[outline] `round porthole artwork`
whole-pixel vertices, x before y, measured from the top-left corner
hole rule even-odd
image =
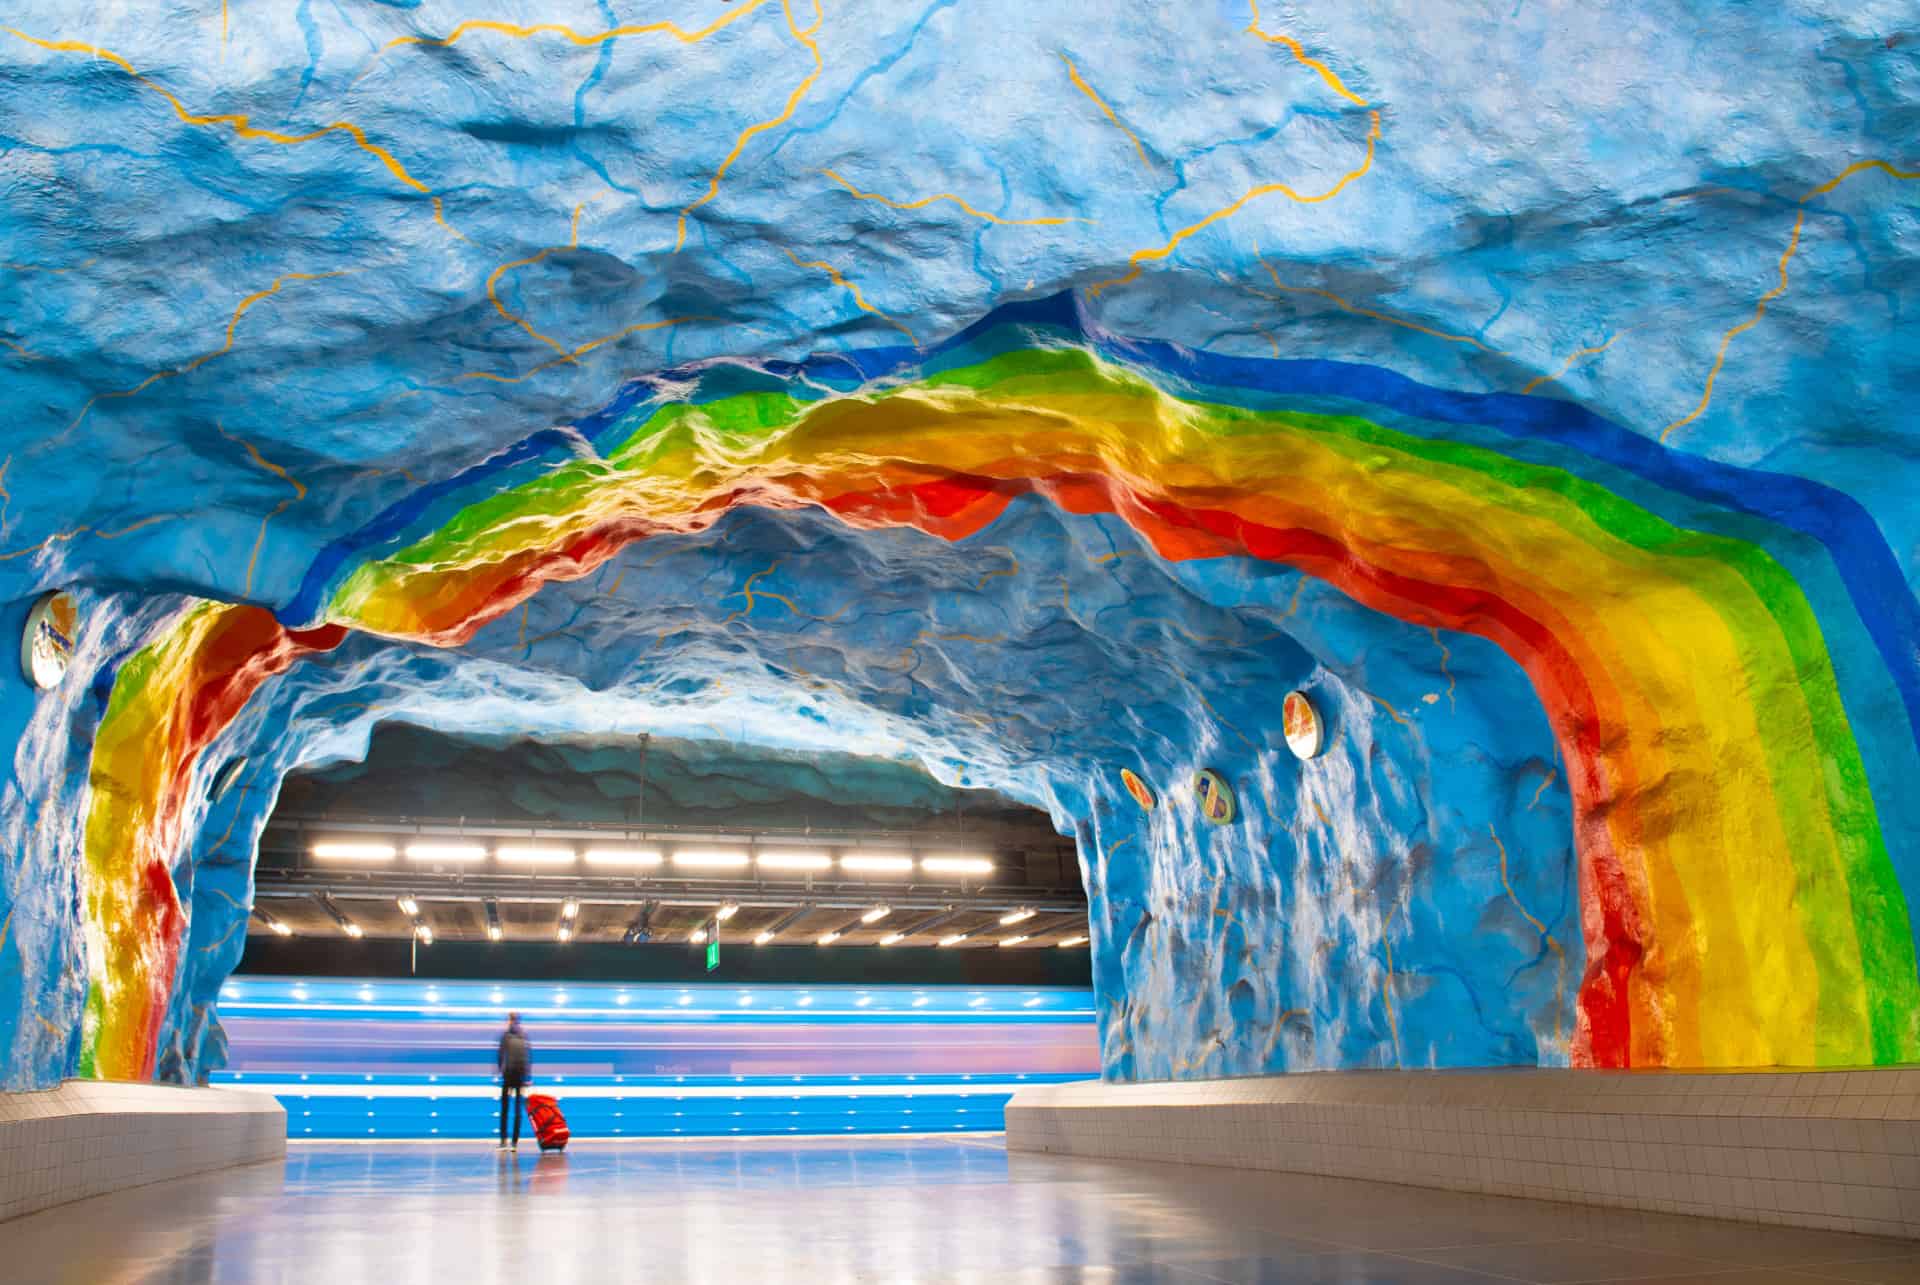
[[[1120,772],[1121,781],[1128,793],[1143,811],[1153,812],[1157,804],[1156,796],[1144,780],[1130,769],[1122,768]]]
[[[1210,770],[1201,770],[1195,777],[1194,786],[1203,818],[1215,825],[1227,825],[1234,820],[1236,813],[1235,796],[1230,786],[1216,773]]]
[[[1317,756],[1323,748],[1323,724],[1317,709],[1303,692],[1291,691],[1284,698],[1282,716],[1284,737],[1289,748],[1298,759],[1307,760]]]
[[[219,801],[237,781],[248,764],[248,759],[243,756],[237,756],[224,763],[214,777],[209,790],[209,801]]]
[[[77,607],[70,595],[60,592],[50,592],[40,597],[29,611],[22,643],[21,662],[27,682],[42,690],[52,689],[64,679],[74,651],[78,624]]]

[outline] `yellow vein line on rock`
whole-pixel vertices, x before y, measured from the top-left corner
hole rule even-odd
[[[156,372],[131,388],[98,394],[87,401],[75,418],[57,437],[64,437],[80,425],[100,400],[131,398],[156,382],[190,372],[230,352],[234,346],[237,326],[246,313],[259,303],[276,294],[290,281],[312,281],[349,275],[358,269],[313,273],[286,273],[278,277],[267,287],[244,297],[234,309],[226,326],[224,342],[220,348],[177,367]]]
[[[1301,204],[1316,204],[1336,198],[1347,186],[1369,173],[1374,161],[1377,142],[1381,134],[1379,111],[1372,111],[1366,142],[1365,156],[1358,166],[1345,174],[1323,193],[1304,195],[1286,183],[1271,183],[1256,186],[1233,202],[1178,230],[1162,245],[1134,251],[1129,257],[1129,271],[1122,276],[1097,283],[1088,288],[1089,295],[1096,297],[1106,290],[1138,279],[1143,262],[1167,258],[1187,239],[1215,223],[1230,218],[1252,202],[1266,195],[1279,194]]]
[[[815,23],[803,31],[794,20],[790,0],[780,0],[790,33],[813,56],[814,68],[790,94],[782,111],[775,116],[747,126],[737,137],[732,148],[715,171],[705,192],[682,210],[679,215],[674,249],[676,253],[684,247],[688,219],[693,211],[716,197],[723,179],[750,141],[760,133],[776,128],[791,118],[803,98],[824,71],[824,61],[817,43],[813,38],[825,20],[818,0],[813,0]]]
[[[836,285],[848,291],[859,309],[882,319],[905,335],[915,347],[919,348],[919,342],[910,329],[887,313],[868,303],[857,285],[846,280],[844,276],[830,264],[822,260],[804,261],[790,250],[785,250],[789,258],[799,267],[824,271]]]
[[[908,211],[918,210],[943,201],[952,203],[970,216],[995,224],[1009,226],[1053,226],[1071,223],[1091,223],[1095,220],[1075,217],[1004,218],[978,209],[956,195],[945,192],[907,202],[896,201],[880,194],[861,190],[833,169],[822,169],[821,173],[827,176],[857,199],[876,202],[897,210]]]
[[[1099,108],[1114,125],[1125,134],[1138,153],[1143,164],[1152,170],[1153,164],[1137,136],[1122,122],[1114,111],[1090,84],[1081,76],[1072,60],[1064,54],[1059,54],[1074,85]]]
[[[1263,29],[1258,0],[1248,0],[1253,18],[1246,32],[1268,42],[1280,44],[1287,48],[1298,62],[1316,72],[1334,92],[1361,107],[1369,107],[1368,101],[1351,91],[1338,76],[1324,63],[1308,56],[1301,44],[1292,37],[1281,33],[1270,33]]]
[[[1901,181],[1920,180],[1920,172],[1900,169],[1884,160],[1871,159],[1854,163],[1826,182],[1808,191],[1796,202],[1800,206],[1788,242],[1776,265],[1778,281],[1756,301],[1751,316],[1727,330],[1722,337],[1708,372],[1700,399],[1692,410],[1669,424],[1660,432],[1659,439],[1663,444],[1672,433],[1698,419],[1709,408],[1717,379],[1734,338],[1756,326],[1765,317],[1769,303],[1783,294],[1789,286],[1788,265],[1797,254],[1806,217],[1806,205],[1817,197],[1829,194],[1852,177],[1871,171],[1879,171]]]

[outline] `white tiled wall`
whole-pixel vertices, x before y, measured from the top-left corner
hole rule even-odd
[[[1717,1073],[1556,1071],[1314,1073],[1235,1080],[1140,1085],[1068,1084],[1022,1088],[1006,1109],[1009,1149],[1313,1173],[1500,1194],[1920,1238],[1920,1067],[1863,1071]]]
[[[70,1081],[49,1092],[0,1095],[0,1220],[94,1195],[224,1167],[277,1159],[286,1154],[285,1110],[269,1095],[234,1090]]]

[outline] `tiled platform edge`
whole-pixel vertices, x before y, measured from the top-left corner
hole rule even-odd
[[[278,1159],[286,1154],[285,1110],[269,1095],[225,1089],[70,1081],[51,1091],[0,1095],[0,1220],[96,1195],[226,1167]]]
[[[1316,1073],[1236,1080],[1137,1085],[1080,1083],[1023,1088],[1005,1110],[1009,1150],[1277,1170],[1920,1239],[1920,1068],[1833,1072],[1627,1073],[1552,1070]]]

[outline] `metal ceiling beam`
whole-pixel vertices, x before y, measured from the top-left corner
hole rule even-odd
[[[1069,848],[1072,841],[1032,828],[993,823],[958,830],[809,827],[728,827],[620,822],[543,823],[494,818],[303,814],[276,811],[260,845],[298,847],[317,836],[382,834],[482,838],[618,839],[633,842],[697,839],[704,842],[791,844],[798,846],[921,847],[997,845],[1006,848]]]
[[[1043,914],[1085,916],[1086,902],[1071,892],[1018,888],[965,891],[946,886],[911,886],[872,884],[691,880],[651,877],[600,878],[574,875],[529,875],[478,873],[450,875],[407,870],[342,873],[276,870],[263,866],[256,870],[256,899],[318,897],[328,901],[390,901],[405,895],[436,902],[558,904],[571,900],[586,905],[636,906],[647,901],[669,907],[709,907],[731,900],[746,908],[801,908],[863,911],[882,901],[898,911],[941,911],[950,909],[1005,912],[1028,906]]]

